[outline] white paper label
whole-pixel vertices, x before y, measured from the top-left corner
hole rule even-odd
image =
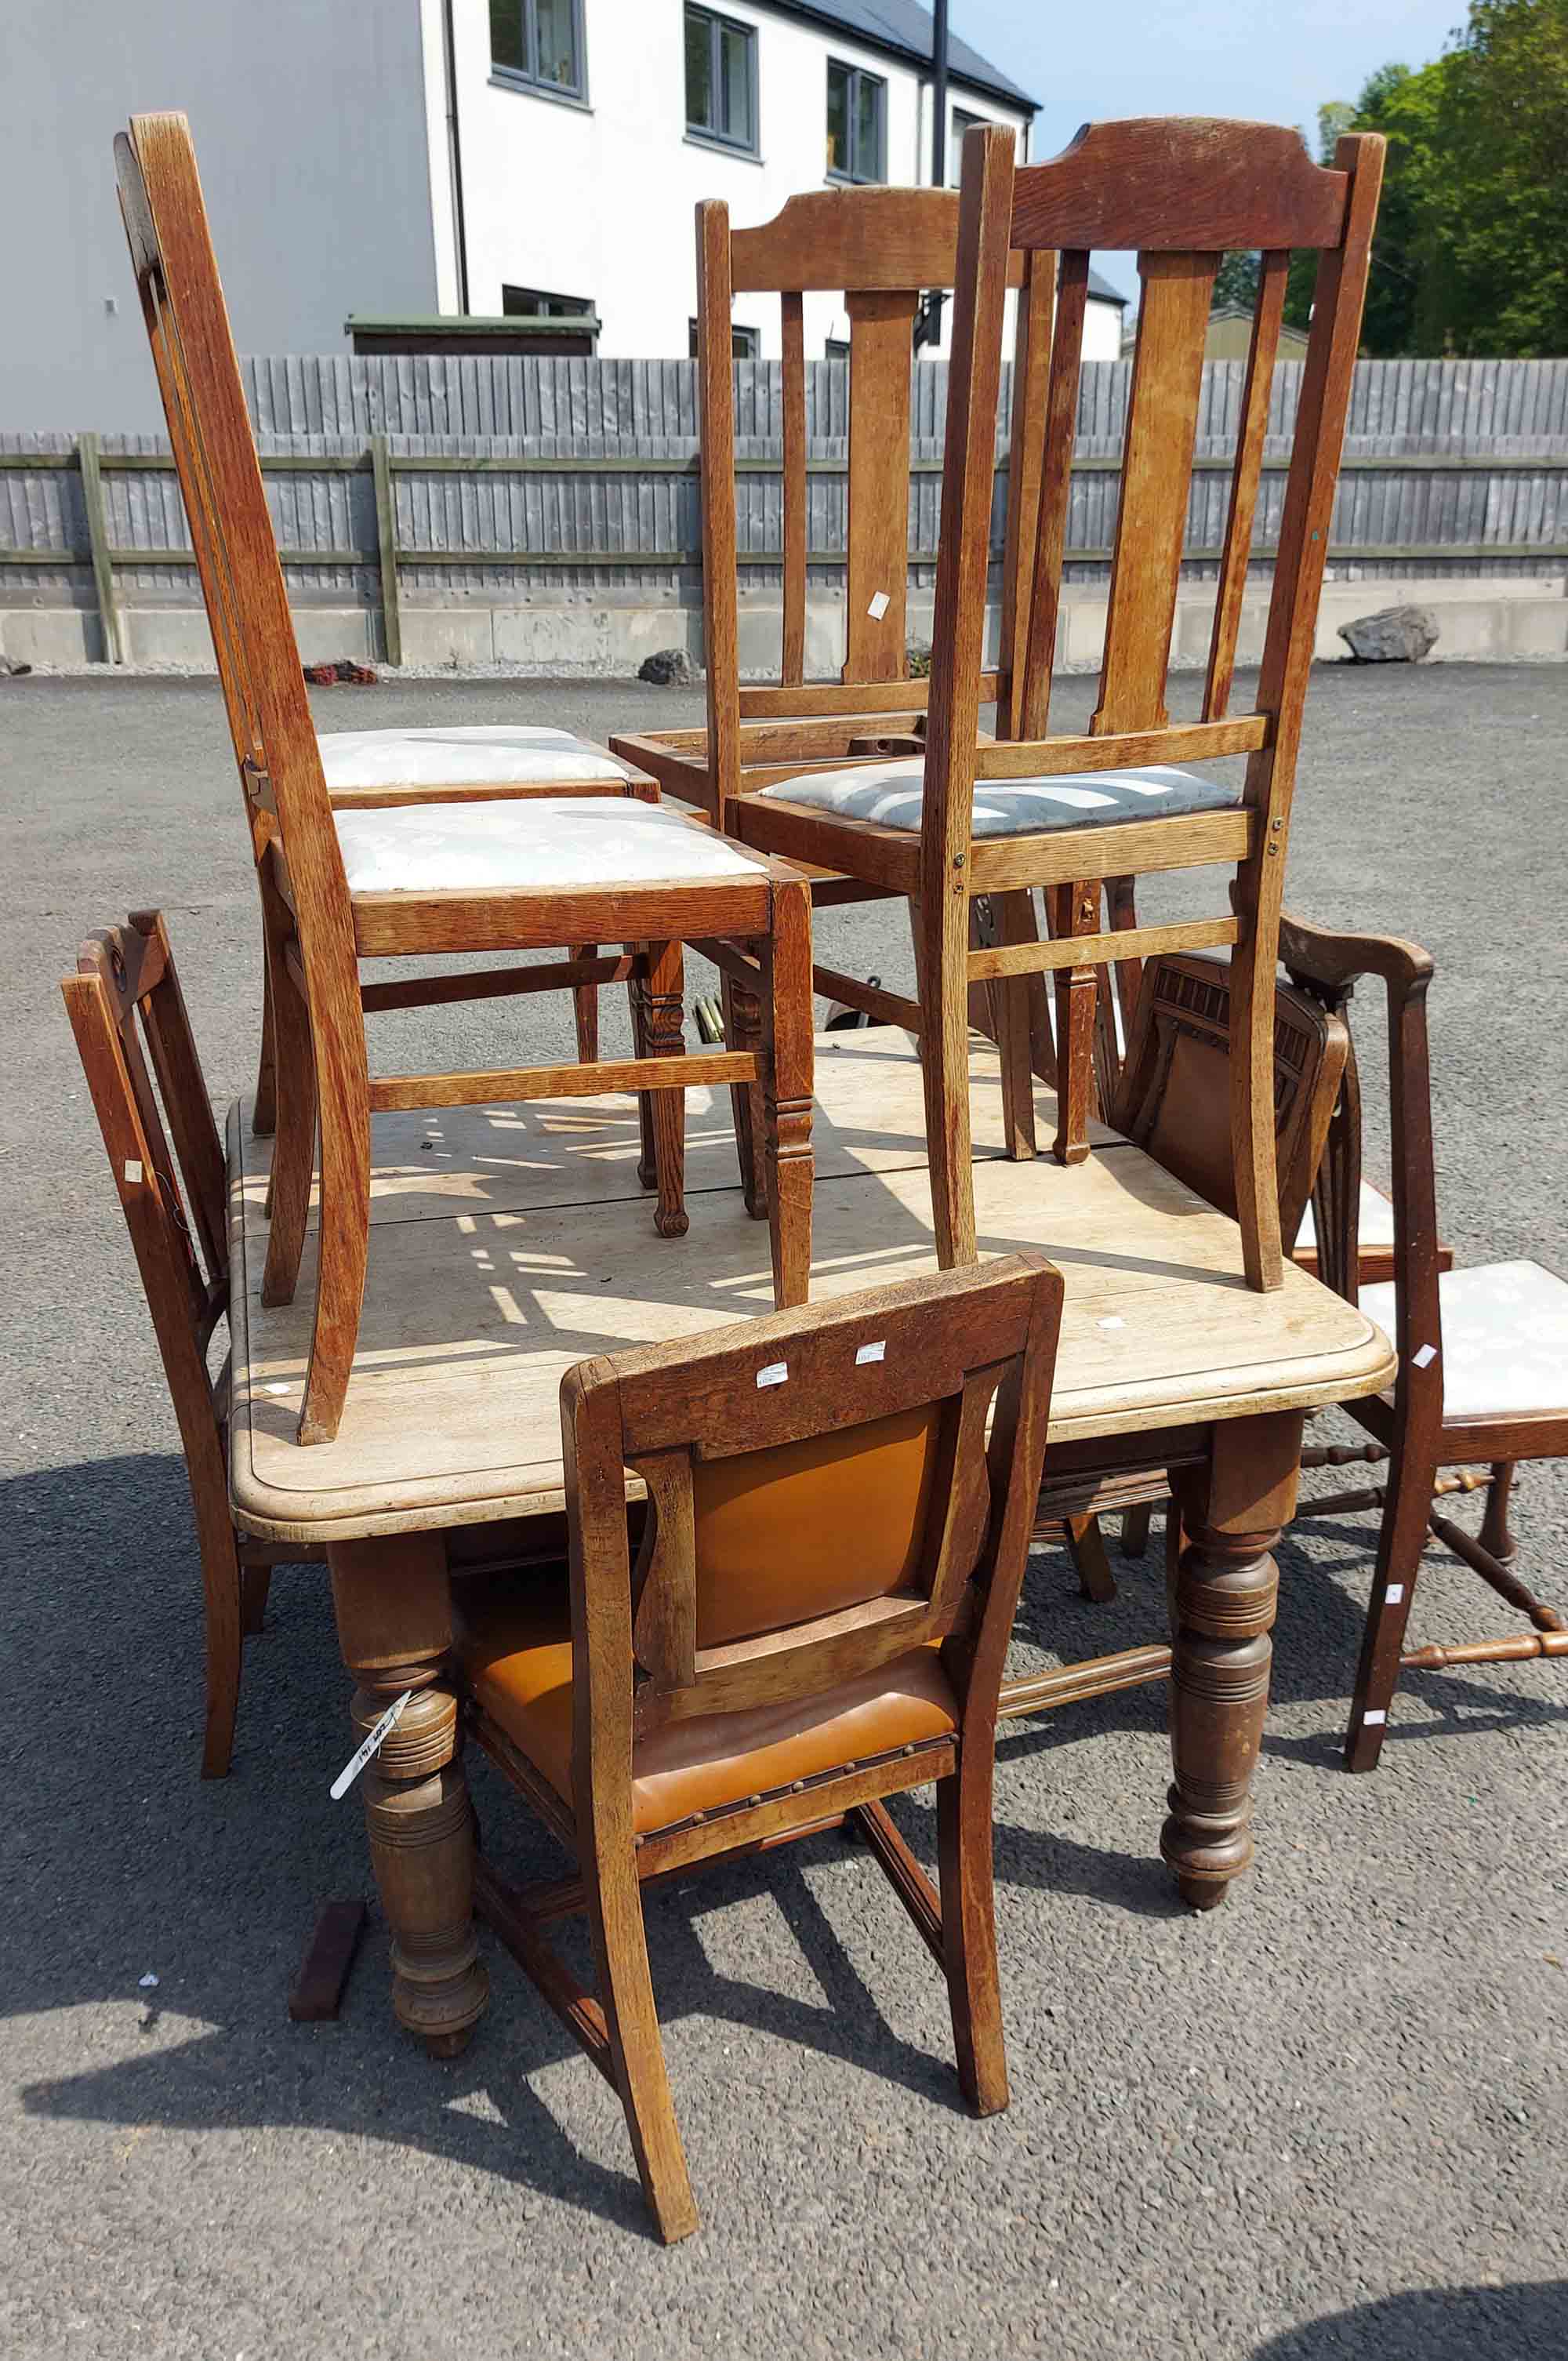
[[[1126,1324],[1121,1316],[1108,1316],[1100,1319],[1096,1324],[1101,1328],[1106,1330],[1119,1330]]]
[[[1424,1369],[1436,1358],[1436,1346],[1427,1343],[1411,1356],[1414,1367]]]
[[[1404,1596],[1404,1587],[1401,1583],[1388,1586],[1385,1594],[1386,1604],[1393,1606],[1401,1603]]]
[[[333,1800],[341,1800],[366,1765],[378,1751],[412,1699],[415,1691],[410,1689],[398,1697],[378,1722],[332,1785],[329,1792]]]
[[[780,1385],[787,1381],[788,1375],[787,1363],[779,1362],[763,1366],[756,1374],[756,1386],[760,1389]]]
[[[856,1358],[857,1366],[883,1361],[885,1354],[885,1340],[879,1340],[873,1343],[863,1345],[857,1350]]]
[[[126,1183],[134,1185],[138,1184],[142,1181],[144,1169],[141,1161],[135,1159],[126,1159],[124,1165],[124,1177]]]
[[[868,605],[867,613],[872,620],[880,621],[886,614],[891,603],[889,594],[885,591],[879,591],[872,597]]]
[[[1363,1717],[1364,1723],[1368,1726],[1386,1724],[1387,1716],[1385,1709],[1368,1710]]]

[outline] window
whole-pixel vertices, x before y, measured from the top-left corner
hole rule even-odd
[[[585,52],[580,0],[489,0],[492,69],[502,79],[523,83],[536,90],[580,99],[586,95]]]
[[[829,177],[860,182],[883,181],[886,179],[885,150],[885,81],[859,69],[831,60],[828,61],[827,170]]]
[[[504,316],[536,318],[574,318],[594,315],[594,305],[591,300],[507,284],[502,287],[502,312]]]
[[[948,185],[956,188],[960,184],[963,144],[967,132],[991,119],[979,116],[955,106],[951,112],[950,132],[947,160]]]
[[[732,323],[731,331],[732,357],[737,359],[756,359],[760,353],[760,331],[754,327]],[[695,359],[699,352],[699,324],[694,316],[688,319],[688,357]]]
[[[757,148],[756,28],[718,16],[708,8],[689,5],[685,8],[685,86],[686,129],[689,135],[753,154]]]

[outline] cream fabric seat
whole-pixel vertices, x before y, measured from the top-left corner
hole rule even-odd
[[[1568,1409],[1568,1282],[1532,1260],[1521,1260],[1442,1273],[1439,1279],[1442,1345],[1443,1415],[1445,1419],[1508,1417]],[[1391,1338],[1396,1333],[1395,1287],[1386,1282],[1358,1290],[1359,1307]]]
[[[635,774],[601,748],[561,730],[533,725],[510,725],[385,730],[321,733],[317,741],[328,791],[405,785],[425,786],[561,785],[602,781],[613,785]]]
[[[1137,770],[975,783],[972,829],[974,839],[1004,837],[1237,807],[1242,800],[1242,783],[1221,784],[1185,770],[1158,766]],[[794,778],[757,791],[760,798],[773,798],[914,833],[921,828],[924,762],[923,756]]]
[[[414,891],[463,893],[521,887],[603,887],[688,880],[757,879],[762,872],[729,840],[668,807],[621,797],[540,797],[521,801],[409,805],[334,814],[350,893]]]

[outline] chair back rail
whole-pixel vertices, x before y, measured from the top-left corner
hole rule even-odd
[[[753,1708],[796,1705],[922,1647],[940,1647],[965,1710],[992,1716],[1039,1479],[1061,1299],[1060,1275],[1039,1259],[1016,1256],[984,1267],[748,1324],[743,1342],[664,1347],[579,1366],[563,1383],[562,1415],[572,1534],[573,1639],[590,1708],[577,1719],[576,1801],[630,1779],[631,1741],[670,1721]],[[643,1477],[650,1504],[635,1569],[630,1560],[625,1502],[627,1468]],[[857,1490],[876,1506],[856,1518]]]

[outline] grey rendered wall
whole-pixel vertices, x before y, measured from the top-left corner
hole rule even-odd
[[[162,423],[115,196],[111,141],[133,111],[173,108],[190,115],[239,349],[320,353],[345,349],[342,324],[349,312],[432,313],[437,309],[418,0],[0,0],[0,236],[5,248],[5,326],[0,337],[0,430],[147,430]]]

